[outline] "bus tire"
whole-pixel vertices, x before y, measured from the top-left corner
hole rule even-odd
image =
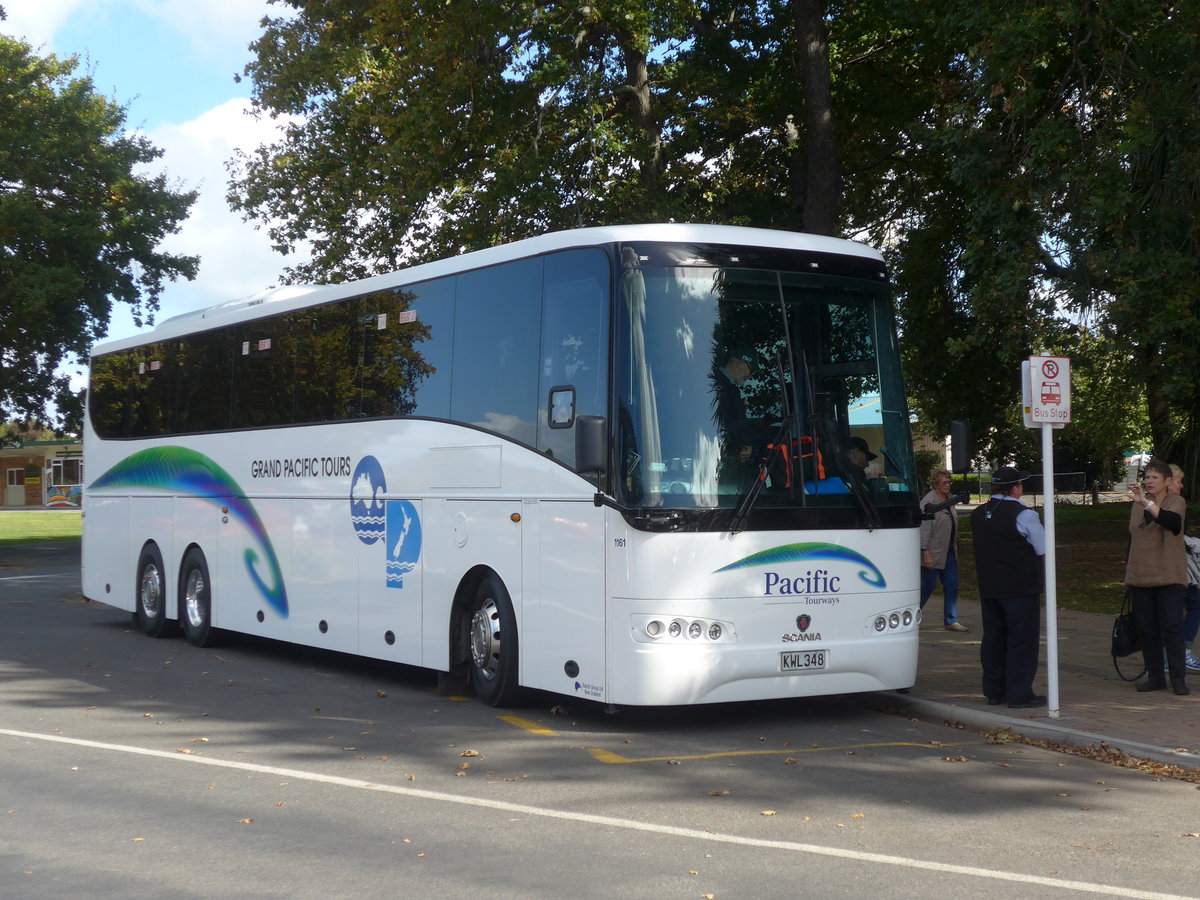
[[[185,554],[180,572],[179,589],[179,617],[187,642],[197,647],[207,647],[214,643],[218,631],[212,627],[212,599],[211,582],[205,557],[202,551],[194,546]]]
[[[166,614],[165,571],[161,554],[156,544],[151,541],[144,546],[139,557],[135,587],[135,608],[134,617],[138,628],[148,636],[158,638],[166,633],[167,618]]]
[[[518,652],[515,619],[507,592],[498,576],[493,573],[484,576],[475,589],[468,624],[467,644],[470,651],[470,676],[477,696],[490,707],[505,706],[513,703],[517,695]]]

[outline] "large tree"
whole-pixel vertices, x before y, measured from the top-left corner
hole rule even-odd
[[[281,247],[315,235],[318,254],[290,278],[344,278],[561,227],[671,218],[867,236],[888,255],[897,285],[914,403],[942,430],[951,418],[971,417],[993,457],[1025,445],[1017,424],[1019,363],[1032,353],[1082,344],[1080,383],[1102,384],[1115,372],[1145,372],[1147,403],[1160,447],[1200,427],[1195,391],[1196,303],[1197,90],[1196,11],[1169,3],[1144,4],[1123,0],[1038,0],[1015,10],[1003,0],[615,0],[602,4],[525,0],[502,4],[473,0],[277,0],[296,7],[296,15],[269,20],[249,69],[260,114],[296,116],[284,140],[237,162],[229,195],[237,208],[269,226]],[[1200,464],[1200,440],[1185,440]]]
[[[958,36],[961,51],[945,73],[945,101],[927,136],[928,160],[943,170],[914,205],[916,227],[906,230],[895,254],[903,303],[912,385],[940,425],[953,416],[956,396],[946,385],[963,383],[984,391],[975,416],[996,435],[998,448],[1010,442],[1019,361],[1033,351],[1068,349],[1080,330],[1092,336],[1080,358],[1083,380],[1099,383],[1122,371],[1126,395],[1139,396],[1148,415],[1156,451],[1195,471],[1200,459],[1200,173],[1200,57],[1195,53],[1200,11],[1194,4],[1137,3],[1126,0],[1043,0],[1023,6],[1019,15],[1003,0],[944,0],[928,7],[930,32]],[[1114,433],[1141,415],[1112,423]],[[949,352],[936,352],[943,338]]]
[[[279,0],[297,8],[295,15],[268,20],[248,69],[259,114],[294,117],[282,141],[239,159],[233,169],[230,202],[268,227],[281,249],[315,237],[313,263],[289,273],[292,279],[354,277],[408,262],[577,225],[669,220],[722,222],[845,234],[885,219],[883,194],[859,186],[890,171],[912,144],[904,132],[934,80],[936,41],[887,25],[857,4],[803,0],[616,0],[602,4],[542,0],[429,2],[425,0]],[[859,172],[848,192],[842,172]],[[912,51],[916,40],[927,49],[924,59]]]
[[[36,55],[27,43],[0,35],[0,418],[16,414],[40,416],[51,403],[69,422],[79,414],[79,403],[58,367],[74,355],[84,355],[91,343],[105,335],[113,301],[130,304],[138,322],[153,316],[164,282],[180,277],[194,278],[199,259],[158,251],[161,239],[177,231],[196,195],[170,186],[165,176],[145,175],[143,167],[162,154],[143,137],[124,133],[125,109],[95,92],[91,79],[74,75],[78,60]]]

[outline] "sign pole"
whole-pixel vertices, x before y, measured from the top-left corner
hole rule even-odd
[[[1044,559],[1045,575],[1048,706],[1049,717],[1057,719],[1060,715],[1059,690],[1054,479],[1052,429],[1071,422],[1071,379],[1070,358],[1035,356],[1022,364],[1022,386],[1025,424],[1030,427],[1040,424],[1042,433],[1044,519],[1046,550]]]
[[[1057,611],[1055,520],[1053,455],[1052,444],[1053,424],[1044,421],[1041,426],[1043,466],[1043,495],[1047,500],[1044,509],[1044,528],[1046,541],[1045,568],[1046,626],[1048,694],[1048,708],[1049,718],[1060,718]]]

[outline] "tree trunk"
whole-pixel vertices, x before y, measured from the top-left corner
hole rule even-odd
[[[617,38],[626,72],[626,83],[621,90],[622,99],[627,103],[632,120],[644,136],[643,152],[639,156],[641,183],[646,192],[648,209],[658,209],[661,187],[662,143],[659,125],[654,116],[648,74],[647,58],[630,33],[618,29]]]
[[[800,72],[804,95],[804,123],[806,142],[806,163],[803,168],[804,183],[803,196],[798,197],[804,231],[834,236],[839,235],[841,181],[840,170],[840,152],[833,113],[828,35],[824,20],[824,0],[793,0],[792,6],[796,27]],[[792,167],[793,176],[799,173],[794,161]]]

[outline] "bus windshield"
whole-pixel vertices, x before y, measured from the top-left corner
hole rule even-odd
[[[798,272],[722,267],[626,268],[619,284],[616,347],[618,490],[624,503],[638,507],[695,508],[735,507],[757,479],[762,481],[757,507],[840,507],[866,504],[876,507],[911,505],[915,498],[911,439],[888,288],[864,279]]]

